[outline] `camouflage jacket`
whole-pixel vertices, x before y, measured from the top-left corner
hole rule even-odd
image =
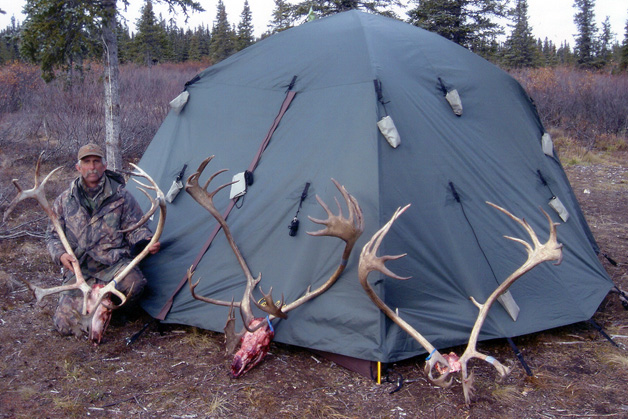
[[[134,224],[142,217],[143,213],[137,202],[124,187],[125,183],[123,176],[106,170],[104,189],[96,207],[92,210],[82,188],[81,177],[76,178],[68,188],[54,201],[53,208],[72,248],[82,267],[84,273],[93,274],[130,256],[132,247],[140,241],[149,239],[153,235],[146,226],[127,233],[118,232]],[[60,264],[60,258],[65,250],[53,226],[49,224],[46,234],[47,248],[55,263]]]

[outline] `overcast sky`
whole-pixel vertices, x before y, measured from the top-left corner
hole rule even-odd
[[[574,0],[528,0],[530,25],[536,38],[548,38],[558,45],[565,40],[573,47],[575,42],[573,36],[577,31],[572,19],[576,11],[573,7]],[[624,37],[626,23],[628,19],[628,3],[624,0],[595,0],[595,17],[598,29],[608,15],[617,41],[621,42]],[[274,5],[274,0],[248,0],[252,13],[255,32],[257,36],[266,31]],[[204,25],[211,28],[216,15],[216,7],[218,0],[199,0],[206,12],[192,14],[187,25],[193,27]],[[2,0],[0,8],[8,12],[4,15],[0,15],[0,28],[4,28],[10,24],[10,19],[13,14],[20,23],[24,18],[21,12],[26,0]],[[223,0],[228,16],[229,22],[237,25],[243,8],[244,0]],[[123,14],[127,17],[129,26],[133,27],[139,15],[139,10],[145,2],[138,0],[132,0],[128,11]],[[162,10],[162,18],[168,18],[166,8],[160,6],[154,1],[156,13]],[[178,25],[183,25],[183,17],[180,17]],[[510,33],[510,28],[506,28],[506,33]],[[407,4],[409,0],[402,0]],[[405,12],[402,18],[406,19]]]

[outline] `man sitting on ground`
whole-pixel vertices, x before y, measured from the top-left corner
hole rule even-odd
[[[79,175],[63,193],[54,202],[53,209],[78,260],[83,276],[90,286],[100,283],[106,284],[132,260],[132,254],[141,251],[141,246],[146,244],[153,235],[145,225],[126,233],[119,232],[139,222],[143,214],[139,204],[125,188],[124,178],[119,174],[108,170],[102,148],[95,144],[86,144],[79,149],[76,167]],[[82,324],[80,313],[83,299],[80,291],[73,290],[61,294],[53,320],[55,328],[63,335],[75,334],[80,336],[87,326]],[[52,224],[47,229],[46,241],[48,250],[54,261],[64,268],[64,284],[76,281],[72,264],[72,256],[66,252]],[[147,282],[139,268],[135,267],[121,280],[117,282],[116,288],[128,297],[126,304],[136,303]],[[149,248],[150,254],[158,253],[161,244],[157,242]]]

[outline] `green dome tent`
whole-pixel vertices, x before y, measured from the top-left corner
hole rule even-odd
[[[405,258],[387,263],[392,272],[413,278],[402,282],[373,272],[369,278],[379,296],[439,349],[466,343],[478,310],[468,298],[472,296],[481,303],[526,257],[522,246],[503,239],[503,235],[527,238],[521,228],[484,202],[493,202],[526,219],[543,241],[548,235],[547,221],[538,208],[542,207],[558,222],[558,240],[565,244],[563,264],[537,266],[509,289],[519,311],[516,322],[501,305],[494,305],[482,330],[481,339],[517,336],[589,319],[613,284],[596,257],[597,247],[555,153],[528,95],[511,76],[473,53],[437,35],[396,20],[353,10],[307,23],[272,36],[203,71],[185,86],[189,97],[184,106],[170,112],[139,163],[166,192],[185,164],[187,178],[209,154],[216,156],[200,181],[219,169],[231,169],[212,183],[219,185],[230,181],[233,174],[254,168],[254,182],[229,213],[227,222],[254,276],[262,272],[261,287],[290,302],[324,282],[337,267],[344,244],[336,238],[307,236],[305,232],[321,228],[304,217],[326,218],[314,197],[316,193],[334,210],[333,198],[340,195],[330,180],[337,179],[358,200],[364,213],[365,230],[348,262],[347,270],[328,292],[290,312],[287,320],[275,320],[275,341],[370,361],[394,362],[423,353],[423,349],[380,312],[363,291],[356,277],[360,247],[389,219],[397,207],[412,204],[390,231],[381,247],[380,254],[408,254]],[[204,244],[217,225],[214,219],[184,191],[168,204],[168,216],[161,242],[168,243],[143,269],[150,282],[142,308],[162,321],[222,331],[229,309],[194,300],[183,281],[187,268],[199,257],[195,278],[201,279],[197,294],[224,300],[241,299],[245,278],[222,232],[218,233],[205,253]],[[386,116],[393,118],[401,143],[394,149],[384,138],[376,123]],[[288,228],[297,211],[306,183],[311,185],[299,213],[301,228],[291,237]],[[560,198],[569,215],[566,223],[547,205],[552,197]],[[223,213],[231,203],[228,188],[215,196],[216,207]],[[270,141],[257,161],[256,156],[265,137]],[[462,109],[449,99],[457,93]]]

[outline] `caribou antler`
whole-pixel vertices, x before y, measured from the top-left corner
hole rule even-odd
[[[140,227],[149,220],[158,208],[160,212],[158,223],[150,240],[144,247],[142,251],[133,258],[131,262],[115,275],[113,279],[104,287],[99,289],[95,305],[98,306],[106,294],[111,293],[117,296],[121,299],[121,303],[111,308],[118,308],[126,302],[126,296],[115,288],[117,283],[127,276],[130,271],[136,266],[149,254],[151,246],[158,242],[165,224],[166,210],[166,203],[164,194],[153,179],[143,170],[138,166],[132,163],[128,163],[137,171],[129,173],[133,176],[141,177],[147,180],[150,184],[146,184],[134,179],[133,180],[139,185],[138,189],[144,193],[151,203],[151,207],[143,217],[138,222],[124,230],[120,230],[121,233],[132,231]],[[147,190],[152,190],[155,194],[155,198],[151,197]]]
[[[463,391],[466,403],[469,403],[472,392],[473,375],[468,374],[468,361],[473,358],[481,359],[492,364],[501,376],[507,375],[510,370],[493,357],[479,353],[476,349],[477,342],[481,328],[487,316],[491,306],[498,297],[507,291],[512,284],[525,273],[541,263],[554,260],[559,264],[562,259],[562,245],[557,242],[556,227],[558,223],[553,223],[549,215],[541,209],[548,220],[550,232],[547,243],[541,244],[536,234],[525,220],[516,217],[506,210],[488,201],[487,204],[499,210],[524,227],[531,239],[532,245],[521,239],[505,236],[508,239],[523,244],[528,252],[528,257],[524,264],[514,272],[492,293],[484,304],[480,304],[471,296],[471,300],[480,310],[470,336],[466,350],[459,360],[453,353],[449,355],[442,355],[417,331],[386,305],[376,294],[367,281],[367,276],[371,271],[376,270],[390,277],[405,281],[409,277],[400,277],[384,266],[386,261],[398,259],[406,255],[386,256],[377,257],[376,253],[382,241],[394,222],[410,205],[397,209],[390,221],[379,230],[364,247],[361,253],[358,274],[361,284],[371,299],[384,313],[422,345],[426,351],[430,353],[425,367],[425,371],[432,382],[437,385],[446,387],[451,384],[452,379],[446,380],[449,374],[460,369],[462,377]],[[442,375],[435,379],[432,375],[433,366],[438,370],[444,369]]]
[[[126,303],[126,296],[120,291],[116,289],[117,282],[126,276],[148,253],[151,245],[157,242],[162,231],[165,220],[165,204],[164,195],[153,180],[141,169],[135,165],[130,164],[138,171],[132,175],[146,178],[152,186],[135,181],[145,188],[155,190],[156,198],[152,199],[144,189],[139,187],[151,200],[152,206],[150,214],[154,213],[158,206],[161,210],[159,222],[153,237],[143,251],[134,258],[132,262],[116,275],[113,280],[103,287],[92,287],[87,284],[82,273],[79,263],[61,225],[57,216],[46,197],[44,188],[50,177],[62,167],[54,168],[39,184],[39,176],[43,151],[38,158],[35,173],[35,182],[34,187],[28,190],[22,190],[16,179],[12,181],[18,191],[18,193],[4,213],[4,222],[20,201],[33,197],[39,204],[48,216],[65,250],[71,257],[71,262],[76,279],[75,283],[45,289],[37,286],[24,279],[22,279],[33,292],[38,303],[46,296],[65,291],[77,289],[83,294],[83,300],[81,314],[84,323],[91,323],[91,319],[97,308],[108,294],[112,294],[118,297],[121,301],[118,305],[107,308],[116,308]],[[145,217],[131,229],[137,228],[149,218]],[[88,312],[88,300],[90,304],[90,316]],[[89,334],[93,337],[91,330]],[[99,337],[94,339],[99,341]]]
[[[289,304],[276,306],[272,297],[272,287],[267,295],[262,292],[266,305],[263,306],[256,303],[257,307],[266,312],[277,317],[286,318],[286,313],[327,291],[337,280],[345,270],[349,257],[356,242],[362,233],[364,228],[364,223],[362,211],[356,199],[348,193],[344,186],[340,185],[334,178],[332,181],[343,197],[349,213],[348,218],[344,217],[341,206],[337,198],[334,198],[338,209],[338,215],[334,215],[318,195],[316,197],[317,202],[321,205],[327,214],[328,219],[322,220],[307,216],[311,221],[318,224],[325,225],[325,228],[314,232],[306,232],[312,236],[329,236],[341,238],[346,243],[340,263],[336,270],[327,281],[318,288],[312,292],[309,286],[305,294],[295,301]]]
[[[495,289],[484,304],[480,304],[473,297],[469,298],[480,310],[472,330],[466,350],[460,358],[463,389],[466,403],[469,404],[473,389],[473,374],[468,374],[468,361],[475,357],[492,364],[502,378],[511,370],[492,357],[478,352],[476,347],[480,331],[492,305],[499,296],[506,292],[511,285],[523,275],[541,263],[548,261],[556,261],[556,266],[562,262],[562,244],[558,243],[556,227],[560,224],[553,222],[548,214],[541,207],[541,210],[549,222],[549,236],[547,242],[542,244],[533,230],[526,220],[515,216],[505,209],[488,201],[486,203],[505,214],[514,221],[523,227],[528,234],[532,244],[521,239],[508,236],[503,237],[521,244],[525,247],[528,255],[526,261]]]
[[[339,214],[335,216],[318,196],[315,197],[329,217],[325,220],[310,218],[313,222],[324,225],[322,230],[307,233],[314,236],[332,236],[340,238],[346,243],[341,262],[336,270],[328,280],[313,292],[309,286],[304,295],[292,303],[284,305],[283,294],[280,303],[275,303],[272,296],[272,286],[267,294],[261,290],[265,304],[260,304],[253,299],[252,292],[261,280],[261,272],[256,279],[252,275],[245,260],[237,246],[224,217],[216,208],[213,202],[214,195],[234,182],[230,182],[220,186],[210,193],[207,189],[213,179],[225,170],[218,171],[209,178],[203,187],[199,186],[198,180],[205,168],[214,156],[210,156],[201,163],[197,171],[189,177],[186,183],[186,191],[202,206],[210,212],[220,225],[246,277],[246,286],[241,302],[218,300],[197,295],[195,289],[200,280],[193,284],[192,280],[193,270],[189,269],[187,275],[189,287],[194,298],[210,303],[230,307],[225,333],[228,350],[236,349],[238,343],[242,342],[241,349],[235,357],[232,366],[232,376],[238,376],[247,371],[260,361],[266,353],[271,340],[274,335],[270,321],[276,318],[287,318],[287,312],[324,293],[335,283],[345,269],[350,253],[363,230],[363,219],[361,210],[356,200],[337,181],[331,179],[342,195],[348,208],[349,213],[348,218],[343,216],[341,206],[336,198]],[[235,333],[235,317],[232,312],[235,307],[239,307],[244,326],[241,332]],[[258,319],[253,316],[251,302],[269,315],[264,319]]]
[[[43,289],[31,283],[25,279],[22,279],[35,295],[38,303],[45,297],[52,294],[69,290],[76,289],[80,290],[83,295],[83,304],[81,313],[84,317],[87,313],[87,303],[91,288],[85,281],[83,276],[77,259],[65,235],[58,219],[45,195],[45,185],[50,179],[62,166],[55,168],[39,183],[41,163],[44,153],[45,152],[41,152],[37,161],[35,173],[35,180],[33,188],[24,191],[20,186],[16,178],[12,181],[18,192],[17,196],[13,200],[5,212],[2,221],[6,221],[8,217],[16,207],[19,202],[31,198],[35,199],[48,216],[65,250],[71,257],[71,261],[73,269],[76,274],[76,282],[73,284],[69,284],[48,289]]]
[[[213,174],[206,182],[202,188],[199,184],[199,179],[207,165],[215,156],[210,156],[202,162],[196,172],[191,175],[187,180],[185,189],[203,208],[207,209],[220,225],[243,271],[246,278],[246,285],[244,295],[239,308],[246,328],[250,324],[254,317],[251,309],[250,302],[252,292],[261,279],[261,272],[256,279],[252,275],[245,260],[235,242],[225,219],[216,208],[213,202],[214,196],[221,190],[234,183],[233,181],[220,186],[212,192],[208,192],[207,188],[214,178],[228,169],[223,169]],[[216,300],[208,301],[204,301],[216,304]],[[187,278],[191,278],[192,273],[191,271]],[[191,287],[191,279],[188,279],[189,283]],[[197,282],[194,287],[199,284]]]
[[[406,280],[411,277],[401,277],[391,271],[385,266],[385,262],[392,260],[397,260],[407,255],[403,254],[392,256],[376,256],[377,252],[384,238],[397,218],[410,207],[410,203],[404,207],[397,209],[390,220],[379,230],[374,235],[364,246],[359,259],[358,276],[361,284],[367,294],[376,305],[381,310],[394,322],[416,340],[430,355],[428,361],[425,366],[425,371],[432,383],[441,387],[446,388],[450,386],[452,381],[451,377],[448,379],[451,369],[448,360],[436,350],[432,344],[422,335],[382,301],[370,285],[367,279],[370,272],[375,270],[380,272],[387,276],[400,280]],[[438,377],[433,377],[433,368],[438,365],[445,371]]]

